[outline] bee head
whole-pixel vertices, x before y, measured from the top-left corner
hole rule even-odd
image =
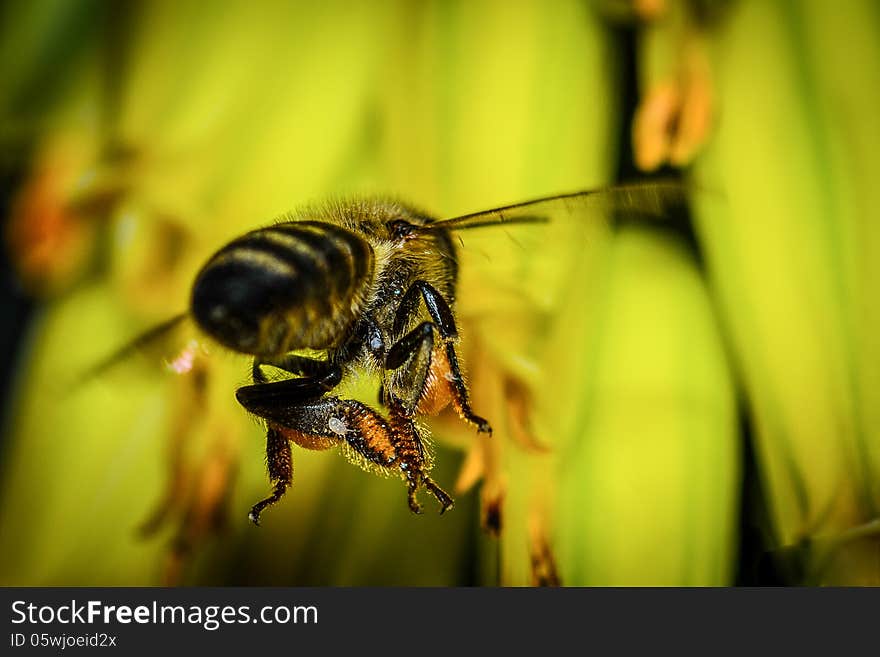
[[[394,241],[405,241],[412,238],[418,232],[418,226],[415,225],[403,219],[396,219],[389,222],[387,226],[390,238]]]

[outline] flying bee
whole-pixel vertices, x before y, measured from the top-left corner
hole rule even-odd
[[[336,203],[287,217],[234,239],[211,256],[194,278],[188,311],[149,332],[96,368],[100,370],[189,317],[207,337],[225,347],[252,358],[251,384],[236,389],[237,402],[265,424],[268,473],[273,488],[270,495],[253,506],[248,517],[258,525],[262,510],[280,500],[292,483],[291,442],[310,450],[341,446],[365,466],[401,476],[406,481],[409,509],[421,513],[417,492],[423,487],[439,502],[441,514],[453,506],[453,499],[430,477],[431,461],[418,420],[452,406],[460,419],[482,433],[492,435],[491,423],[472,409],[463,373],[456,313],[460,256],[457,242],[462,232],[493,227],[519,227],[567,221],[575,224],[613,213],[661,215],[683,199],[682,185],[672,183],[626,185],[545,198],[439,221],[403,203],[375,200]],[[365,370],[376,380],[380,410],[362,401],[345,398],[337,391],[349,377]],[[266,366],[285,372],[285,379],[269,379]]]

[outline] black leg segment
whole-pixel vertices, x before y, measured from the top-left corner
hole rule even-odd
[[[389,349],[385,363],[387,371],[396,371],[392,381],[389,399],[394,398],[402,404],[410,416],[420,413],[432,414],[438,412],[451,401],[461,418],[477,427],[480,432],[491,434],[492,430],[487,420],[475,414],[471,409],[468,391],[463,378],[456,349],[457,332],[450,307],[439,293],[428,284],[420,281],[412,285],[399,306],[395,321],[396,332],[406,325],[416,311],[419,296],[425,299],[426,306],[434,322],[423,322],[401,338]],[[435,344],[434,330],[440,333],[443,343]]]
[[[429,322],[423,322],[418,326],[403,337],[391,347],[386,357],[385,364],[386,369],[391,370],[395,370],[399,368],[417,351],[427,348],[429,352],[433,347],[433,336],[434,326]]]
[[[272,420],[279,414],[283,417],[285,412],[295,403],[319,398],[337,386],[342,378],[341,368],[335,367],[321,376],[293,378],[279,381],[268,382],[256,362],[253,369],[257,383],[239,388],[236,392],[236,398],[247,410],[265,419]]]
[[[449,305],[440,293],[435,288],[425,281],[417,281],[410,286],[402,299],[395,315],[394,332],[395,336],[399,335],[416,311],[420,295],[424,299],[426,307],[431,318],[438,328],[441,338],[452,338],[457,337],[457,331],[452,311]]]
[[[471,408],[468,392],[461,373],[455,348],[453,342],[446,342],[446,356],[449,367],[449,375],[448,380],[453,390],[453,402],[459,415],[468,422],[476,426],[480,433],[492,434],[491,424],[485,419],[475,414]]]
[[[267,432],[267,445],[266,450],[268,471],[270,480],[274,485],[273,491],[271,495],[254,505],[249,513],[249,519],[258,526],[260,515],[265,508],[278,502],[284,495],[292,482],[292,463],[290,443],[278,430],[270,426]]]

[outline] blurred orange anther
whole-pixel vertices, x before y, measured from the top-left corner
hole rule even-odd
[[[13,200],[5,235],[11,259],[23,283],[33,294],[53,293],[73,279],[87,257],[91,244],[91,229],[71,207],[69,193],[76,170],[69,153],[63,149],[47,152],[35,165],[31,175],[22,186]]]
[[[469,450],[460,469],[457,480],[454,486],[454,490],[459,494],[463,494],[469,490],[483,477],[484,471],[483,451],[481,445],[478,443],[472,446]]]
[[[663,16],[667,9],[667,5],[666,0],[633,0],[633,8],[638,18],[644,21],[651,21],[656,20]]]
[[[648,93],[637,109],[633,122],[633,147],[636,165],[642,170],[650,171],[655,169],[668,159],[676,126],[681,103],[681,96],[679,88],[675,83],[667,81],[655,85]]]
[[[709,67],[704,51],[698,47],[692,47],[687,58],[688,74],[678,120],[677,133],[671,147],[669,157],[672,164],[679,166],[687,165],[709,137],[713,107],[713,92]]]

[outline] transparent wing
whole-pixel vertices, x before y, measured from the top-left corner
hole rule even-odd
[[[482,227],[527,224],[540,224],[574,219],[578,222],[589,221],[606,216],[611,213],[636,214],[647,216],[662,217],[683,204],[686,198],[687,187],[678,181],[659,181],[650,183],[633,183],[551,196],[460,216],[436,222],[430,226],[455,231]]]
[[[459,313],[476,316],[524,305],[547,311],[555,308],[571,287],[580,284],[580,279],[572,279],[572,268],[601,255],[603,246],[615,223],[640,217],[656,221],[673,215],[686,201],[688,187],[676,181],[622,185],[549,197],[457,217],[435,223],[430,227],[451,230],[458,246],[460,270],[458,307]]]
[[[604,265],[614,228],[619,223],[642,219],[655,222],[674,216],[686,203],[689,188],[680,182],[664,182],[629,184],[549,197],[462,216],[438,222],[430,226],[450,230],[458,248],[459,279],[457,289],[456,308],[460,323],[486,338],[482,341],[506,361],[534,352],[535,346],[558,329],[558,317],[572,305],[588,307],[600,290]],[[573,335],[578,330],[571,319]]]
[[[189,315],[184,313],[175,316],[146,330],[80,374],[73,387],[74,391],[94,380],[105,376],[119,365],[141,355],[147,358],[150,363],[158,363],[168,370],[181,374],[188,372],[192,367],[194,360],[205,348],[201,339]]]

